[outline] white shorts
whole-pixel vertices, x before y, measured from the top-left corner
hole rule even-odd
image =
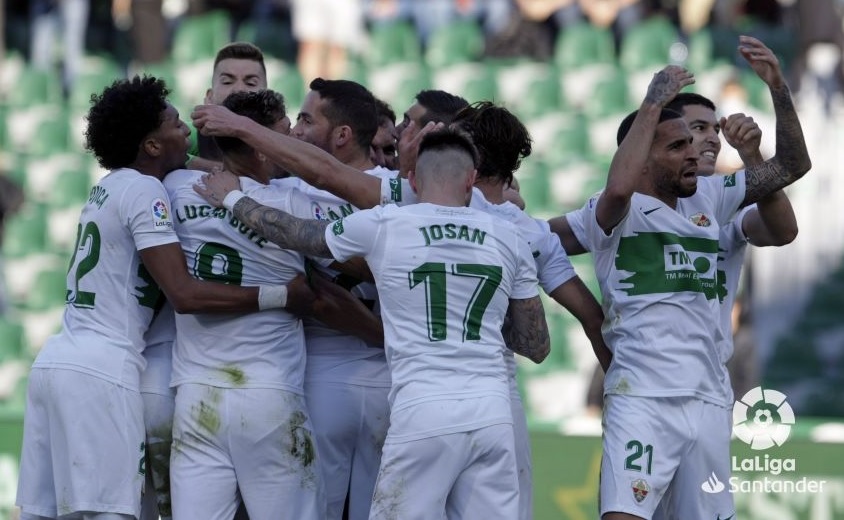
[[[29,377],[20,474],[16,503],[26,513],[50,517],[82,511],[125,514],[139,517],[144,473],[144,434],[142,400],[139,392],[87,374],[67,369],[33,368]]]
[[[370,387],[318,381],[311,383],[306,382],[305,390],[308,408],[313,423],[328,505],[327,520],[338,520],[342,518],[347,493],[349,497],[349,520],[367,519],[380,466],[381,454],[389,423],[388,387]]]
[[[323,41],[355,50],[360,47],[364,36],[364,18],[362,0],[291,0],[292,18],[292,29],[297,41]]]
[[[146,432],[147,474],[141,520],[147,518],[156,519],[160,516],[164,520],[172,518],[172,513],[170,487],[170,461],[175,397],[142,392],[142,396],[144,408],[144,420]],[[154,511],[150,511],[151,505],[155,505]],[[152,501],[148,500],[152,496]]]
[[[600,489],[600,513],[621,512],[635,515],[647,520],[660,516],[655,514],[658,505],[671,518],[695,519],[728,518],[735,513],[733,498],[729,490],[731,417],[728,409],[690,397],[654,398],[617,395],[606,395],[604,407],[604,431]]]
[[[521,397],[517,391],[509,396],[513,418],[514,443],[519,489],[519,520],[529,520],[533,519],[532,467],[530,438],[527,423],[526,416]]]
[[[251,519],[276,518],[282,510],[286,517],[307,520],[324,518],[325,504],[324,490],[317,465],[317,451],[303,397],[284,390],[243,388],[237,389],[221,388],[198,384],[182,384],[177,388],[171,460],[171,485],[173,517],[182,520],[230,520],[234,516],[239,500],[237,494],[238,487]]]
[[[499,424],[471,431],[454,433],[406,442],[384,444],[382,461],[370,514],[370,520],[404,519],[425,520],[459,519],[476,520],[512,520],[518,517],[518,485],[515,464],[513,430],[511,424]]]

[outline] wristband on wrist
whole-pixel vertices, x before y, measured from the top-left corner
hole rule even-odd
[[[239,190],[233,190],[227,194],[223,200],[223,205],[226,209],[233,210],[234,205],[242,198],[247,196],[241,191]]]
[[[285,308],[287,303],[288,291],[287,287],[283,285],[279,286],[261,285],[259,287],[258,304],[259,310],[262,310],[278,308]]]

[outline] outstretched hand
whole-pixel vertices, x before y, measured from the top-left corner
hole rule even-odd
[[[670,65],[655,74],[648,87],[645,102],[654,104],[663,107],[675,97],[679,93],[681,89],[695,82],[693,74],[684,68],[676,65]]]
[[[736,149],[745,164],[761,156],[759,149],[761,144],[762,132],[758,125],[753,118],[742,113],[733,114],[728,117],[721,117],[720,124],[726,142],[735,149]]]
[[[201,134],[209,136],[233,136],[238,128],[238,122],[243,116],[235,114],[225,107],[220,105],[207,104],[205,105],[197,105],[191,114],[193,124]]]
[[[431,132],[441,130],[446,126],[442,123],[429,122],[422,128],[417,130],[415,121],[410,121],[401,134],[398,145],[399,149],[399,160],[401,177],[406,178],[409,171],[415,169],[416,160],[418,156],[419,147],[424,136]]]
[[[230,172],[223,170],[216,170],[202,176],[201,182],[193,186],[194,191],[200,195],[210,204],[219,208],[223,207],[223,201],[229,192],[240,189],[240,183],[239,178]]]
[[[777,88],[781,87],[786,83],[778,60],[775,54],[759,40],[753,37],[743,35],[739,37],[739,45],[738,50],[743,57],[758,76],[771,88]]]

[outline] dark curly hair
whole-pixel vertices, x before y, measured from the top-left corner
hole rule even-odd
[[[453,123],[469,133],[479,153],[478,178],[498,178],[506,185],[510,184],[523,159],[532,154],[532,139],[528,131],[519,119],[505,108],[488,101],[480,101],[466,107],[456,115]]]
[[[85,131],[86,148],[92,152],[101,166],[109,170],[124,167],[135,161],[139,152],[139,146],[147,135],[160,127],[163,120],[163,113],[167,107],[167,97],[170,92],[163,80],[144,75],[115,81],[100,94],[92,94],[91,99],[91,107],[87,116],[87,127]]]
[[[283,95],[272,90],[260,90],[253,92],[240,91],[231,93],[223,102],[224,106],[236,114],[245,116],[265,127],[271,127],[287,115]],[[238,138],[217,136],[213,138],[223,153],[242,153],[252,151],[251,147]]]

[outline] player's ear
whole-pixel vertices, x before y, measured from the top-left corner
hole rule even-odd
[[[353,133],[351,128],[347,125],[342,125],[335,128],[335,146],[341,146],[346,145],[353,137]]]
[[[415,172],[416,171],[412,169],[408,171],[408,176],[407,178],[410,185],[414,193],[418,193],[417,181],[417,177]]]
[[[162,151],[162,145],[156,138],[152,137],[146,137],[142,142],[140,147],[143,152],[148,155],[152,157],[157,157],[161,155]]]
[[[469,175],[467,177],[467,191],[471,191],[474,185],[477,180],[477,170],[473,169]]]
[[[206,90],[206,94],[204,99],[204,103],[207,104],[211,104],[212,90],[211,88],[210,88]]]

